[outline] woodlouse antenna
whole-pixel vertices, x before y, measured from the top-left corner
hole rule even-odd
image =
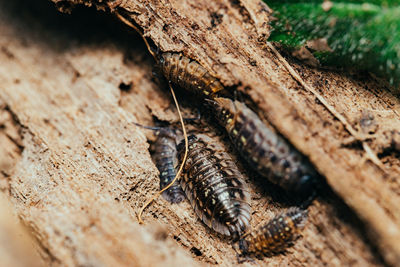
[[[166,129],[172,129],[168,127],[150,126],[142,125],[142,124],[135,122],[133,122],[133,124],[139,127],[150,130],[156,131],[160,131]],[[183,120],[188,122],[193,121],[200,120],[201,116],[200,111],[198,111],[198,114],[194,117],[187,118],[183,118]]]
[[[137,26],[136,26],[126,18],[118,12],[115,13],[118,18],[127,25],[135,30],[141,37],[145,43],[146,46],[149,52],[153,57],[156,60],[154,61],[158,61],[158,59],[156,55],[152,49],[149,43]]]
[[[182,126],[182,128],[185,144],[185,151],[183,159],[174,179],[165,187],[148,200],[139,211],[138,214],[138,220],[140,224],[144,224],[144,222],[141,217],[144,210],[149,205],[165,191],[171,187],[179,177],[182,171],[187,157],[188,151],[188,139],[184,123],[179,106],[178,102],[175,95],[174,91],[171,85],[169,83],[169,87],[175,103],[179,116],[180,121]]]
[[[151,126],[147,126],[134,122],[133,123],[133,124],[139,127],[141,127],[145,129],[156,131],[157,131],[167,128],[165,127],[161,127]]]

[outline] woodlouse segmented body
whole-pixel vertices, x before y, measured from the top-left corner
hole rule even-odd
[[[203,67],[199,63],[184,56],[180,53],[173,53],[168,52],[161,54],[159,61],[160,67],[166,79],[171,82],[191,92],[204,97],[211,97],[224,89],[221,83],[214,77]]]
[[[286,212],[275,217],[265,225],[253,231],[239,240],[239,248],[242,253],[242,256],[249,255],[254,255],[258,257],[264,256],[268,256],[283,252],[300,236],[300,232],[304,227],[307,216],[307,211],[299,208],[291,208]]]
[[[250,198],[243,176],[240,172],[230,156],[225,152],[223,147],[215,143],[215,141],[207,136],[202,134],[195,136],[193,135],[189,136],[189,153],[184,168],[184,175],[181,180],[181,184],[188,198],[198,217],[208,226],[217,232],[226,236],[230,236],[236,238],[243,234],[249,226],[250,219],[251,219],[249,202]],[[184,151],[184,144],[181,142],[178,146],[178,157],[181,161]]]
[[[157,138],[154,144],[154,153],[153,157],[157,167],[160,173],[160,189],[162,189],[168,185],[175,177],[176,173],[175,168],[177,164],[177,152],[176,148],[177,144],[177,138],[176,134],[173,130],[166,128],[167,129],[162,129],[157,132]],[[174,203],[179,203],[185,199],[185,195],[178,181],[177,181],[169,188],[162,193],[163,197],[168,201]]]
[[[217,119],[226,129],[233,143],[241,155],[250,165],[254,169],[261,175],[267,178],[272,182],[279,185],[284,189],[306,195],[312,190],[315,182],[316,172],[306,158],[299,152],[286,140],[264,124],[255,113],[244,104],[238,101],[233,101],[226,98],[217,98],[208,101],[216,112]]]

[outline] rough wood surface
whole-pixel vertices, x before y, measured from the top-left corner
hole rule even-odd
[[[39,0],[30,2],[1,0],[0,13],[0,97],[4,116],[1,139],[8,156],[1,159],[1,187],[9,194],[17,213],[39,242],[49,264],[58,265],[196,265],[206,263],[228,266],[236,263],[236,255],[229,242],[217,236],[198,220],[187,202],[180,205],[170,205],[160,198],[146,211],[144,219],[150,225],[138,226],[135,211],[158,187],[157,172],[149,154],[144,131],[132,125],[133,120],[147,125],[153,123],[152,118],[173,122],[176,118],[168,93],[154,83],[151,74],[153,62],[137,34],[111,17],[115,10],[128,11],[130,15],[162,51],[181,51],[200,62],[217,76],[227,86],[233,86],[242,91],[262,118],[269,122],[311,160],[335,192],[325,188],[310,208],[310,220],[301,239],[287,254],[263,259],[264,263],[273,265],[358,266],[398,265],[400,255],[399,136],[399,101],[368,75],[355,75],[311,69],[288,59],[306,82],[317,90],[359,133],[374,134],[366,143],[378,154],[384,170],[368,160],[361,144],[347,132],[342,123],[319,102],[314,95],[297,83],[271,51],[260,43],[269,30],[262,21],[267,19],[265,8],[256,1],[78,1],[52,1],[65,10],[77,3],[93,4],[105,10],[105,14],[82,8],[74,9],[72,15],[57,14],[51,3]],[[258,178],[252,177],[248,179],[252,193],[253,227],[294,203],[283,192]],[[258,261],[244,263],[249,266],[262,263]]]
[[[125,78],[116,76],[123,57],[121,49],[109,42],[98,45],[82,35],[72,40],[58,22],[66,27],[72,20],[61,22],[59,13],[42,3],[37,8],[35,3],[27,4],[26,9],[20,9],[19,4],[2,1],[1,6],[1,62],[0,71],[1,97],[12,114],[3,125],[8,132],[12,132],[11,125],[19,125],[20,136],[7,135],[8,139],[22,140],[23,152],[13,169],[13,173],[8,172],[9,191],[17,212],[24,222],[33,231],[50,265],[75,266],[160,266],[197,265],[194,261],[167,236],[165,227],[150,225],[145,228],[138,225],[131,204],[144,199],[147,191],[154,189],[148,178],[158,175],[151,161],[145,136],[130,123],[135,117],[118,106],[119,91],[118,84]],[[104,54],[103,64],[110,67],[107,78],[96,79],[96,66],[103,74],[102,67],[89,59]],[[122,75],[129,75],[129,79],[140,79],[146,73],[139,65],[131,64]],[[152,86],[147,79],[144,85]],[[92,48],[98,52],[91,55]],[[46,8],[44,12],[39,12],[42,8]],[[81,80],[80,75],[86,76]]]

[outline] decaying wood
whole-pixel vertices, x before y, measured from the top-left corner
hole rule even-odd
[[[134,210],[129,204],[146,199],[146,192],[156,189],[149,179],[158,175],[151,161],[145,137],[130,123],[135,117],[118,106],[119,85],[125,78],[115,76],[118,72],[118,65],[123,65],[122,51],[109,43],[108,47],[102,48],[94,43],[75,50],[73,46],[63,44],[71,43],[68,36],[59,35],[56,31],[44,31],[46,23],[29,23],[35,14],[18,15],[11,10],[18,4],[10,4],[1,2],[1,63],[0,71],[1,97],[12,114],[3,125],[7,131],[13,125],[19,125],[20,136],[14,137],[10,134],[9,139],[22,138],[23,152],[9,176],[9,190],[17,212],[39,242],[50,265],[119,266],[197,265],[194,261],[167,236],[165,227],[150,225],[146,228],[140,227],[136,221]],[[96,79],[96,71],[89,66],[91,45],[101,50],[107,60],[102,63],[115,68],[105,81]],[[140,80],[145,73],[138,65],[133,65],[120,75],[128,75],[133,79]],[[83,66],[75,68],[74,64],[89,67],[86,71]],[[80,80],[79,75],[83,75],[89,79]],[[53,10],[53,15],[53,19],[59,15]],[[152,86],[146,79],[144,85]],[[27,11],[17,9],[19,14]],[[79,57],[82,53],[89,57]],[[77,38],[71,42],[79,42]],[[97,91],[97,86],[103,90]]]
[[[335,192],[351,209],[326,188],[310,208],[310,219],[302,237],[287,254],[263,259],[266,264],[298,266],[308,264],[313,266],[382,265],[386,263],[395,266],[400,262],[399,151],[400,101],[367,75],[354,75],[310,69],[288,58],[290,64],[307,84],[311,86],[360,133],[374,135],[366,141],[359,140],[348,132],[340,121],[290,74],[280,59],[261,42],[267,34],[267,7],[256,1],[133,1],[54,1],[60,8],[67,9],[78,3],[93,4],[107,12],[102,14],[81,8],[73,10],[72,15],[62,15],[53,9],[52,3],[39,0],[26,3],[1,0],[0,5],[0,97],[4,119],[0,130],[12,133],[0,135],[5,140],[3,151],[12,151],[1,162],[0,187],[9,194],[18,215],[32,231],[50,265],[198,265],[205,262],[227,266],[236,263],[236,254],[229,242],[217,236],[198,220],[187,202],[173,206],[160,198],[147,211],[144,219],[149,225],[139,227],[134,213],[158,187],[157,172],[149,154],[144,131],[130,123],[136,121],[148,125],[153,123],[152,117],[167,121],[176,121],[176,115],[167,91],[152,81],[152,60],[137,34],[112,17],[113,12],[126,12],[162,51],[178,51],[198,61],[218,77],[225,86],[232,86],[242,91],[250,104],[266,122],[270,123],[295,145],[300,151],[307,155]],[[252,193],[253,227],[294,203],[277,188],[264,181],[252,177],[248,179]],[[367,157],[362,142],[368,144],[384,166],[383,170]],[[245,265],[262,264],[258,260]]]

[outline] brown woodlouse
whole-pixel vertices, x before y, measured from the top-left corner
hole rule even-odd
[[[209,97],[225,89],[220,82],[214,77],[202,66],[197,62],[185,56],[181,53],[173,52],[168,52],[160,53],[160,50],[154,51],[148,41],[144,36],[142,32],[134,23],[129,16],[118,12],[115,14],[125,23],[139,33],[143,40],[149,52],[157,62],[157,65],[167,80],[179,86],[196,94],[201,95],[204,97]]]
[[[175,53],[167,52],[161,54],[159,57],[159,67],[167,80],[195,94],[205,97],[211,97],[224,89],[223,85],[196,61],[192,60],[180,53]]]
[[[309,195],[314,189],[316,174],[315,170],[309,162],[307,158],[298,151],[286,140],[268,127],[260,120],[258,116],[243,103],[225,98],[215,98],[212,100],[207,100],[214,109],[217,119],[220,123],[227,131],[234,145],[242,156],[254,170],[274,183],[289,191],[295,192],[301,195]]]
[[[143,128],[152,130],[157,132],[156,133],[157,138],[153,146],[154,148],[153,158],[157,168],[160,173],[160,190],[166,187],[174,179],[176,175],[177,157],[177,141],[178,137],[174,129],[168,128],[156,127],[144,126],[135,122],[134,124]],[[180,203],[185,199],[185,195],[178,181],[176,181],[172,186],[162,193],[163,198],[172,203]]]
[[[276,216],[265,225],[257,229],[242,237],[239,241],[239,248],[241,252],[241,256],[251,256],[253,255],[259,258],[263,256],[269,256],[284,252],[300,235],[300,231],[304,228],[308,213],[306,209],[294,208],[290,208],[288,211]]]
[[[191,135],[188,137],[189,145],[189,151],[187,160],[184,166],[184,174],[181,180],[181,185],[197,215],[206,225],[223,235],[237,238],[243,234],[249,226],[249,223],[251,218],[249,201],[250,197],[248,189],[243,176],[238,169],[231,157],[227,154],[222,146],[217,144],[213,139],[203,134]],[[181,160],[183,156],[183,145],[182,141],[178,146],[178,158]]]

